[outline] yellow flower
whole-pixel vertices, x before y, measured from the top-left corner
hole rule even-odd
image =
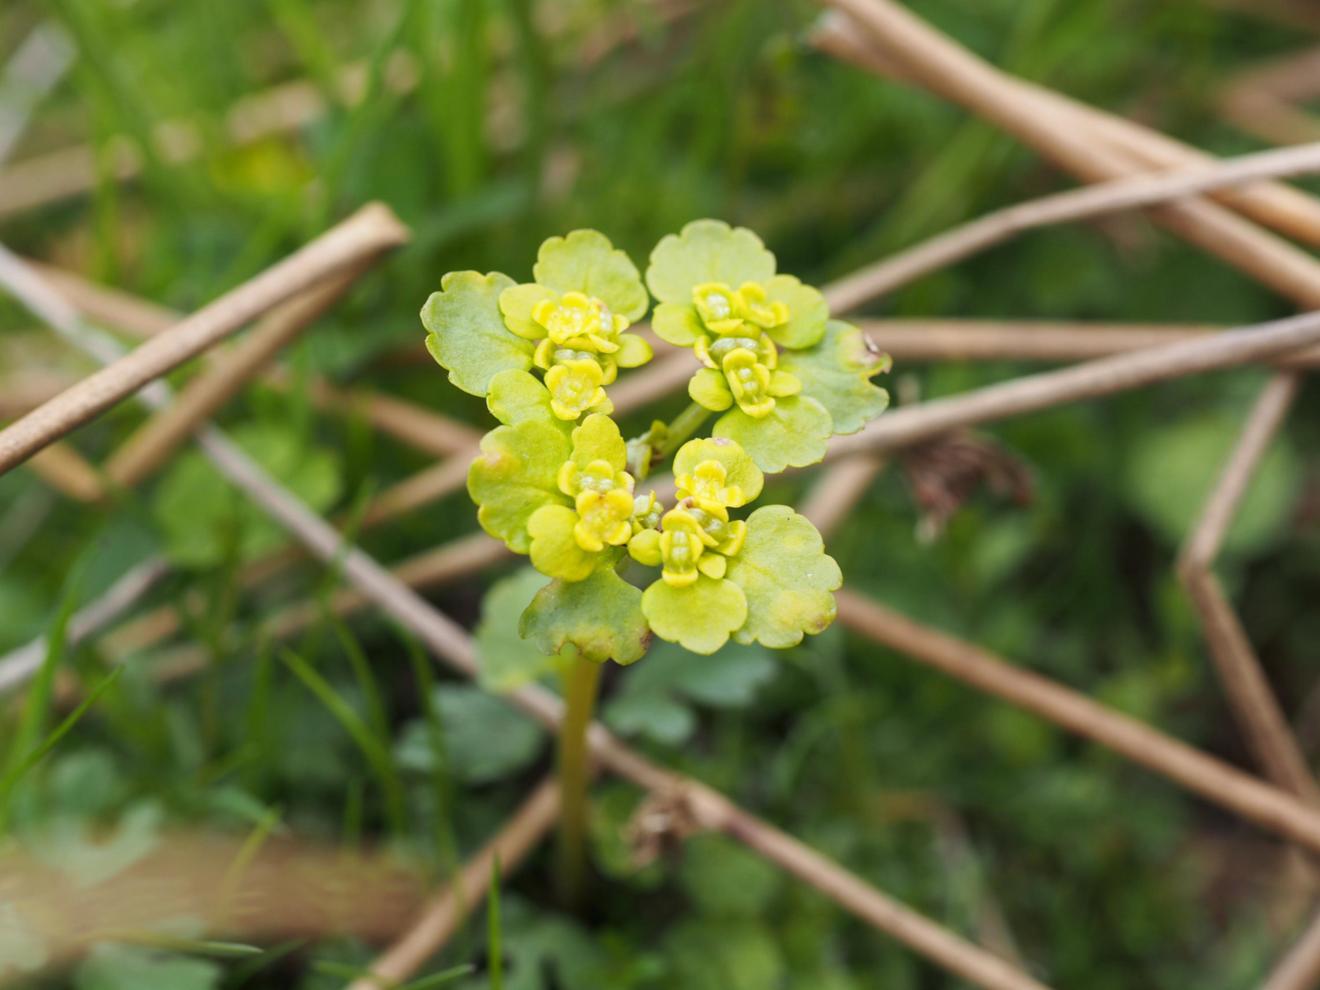
[[[577,291],[568,291],[557,299],[547,298],[536,304],[531,313],[533,320],[546,330],[547,337],[555,346],[604,354],[613,353],[619,350],[618,337],[629,324],[629,319],[619,314],[614,314],[602,300]]]
[[[628,545],[629,553],[641,563],[651,566],[662,565],[661,579],[671,587],[680,588],[693,585],[701,574],[714,579],[723,578],[727,568],[727,561],[717,553],[706,553],[706,536],[697,519],[691,513],[676,507],[665,514],[661,520],[661,530],[645,529],[634,535]]]
[[[631,521],[633,510],[633,501],[630,491],[622,489],[614,489],[604,492],[589,489],[581,491],[574,502],[579,518],[574,528],[574,538],[581,548],[589,552],[600,552],[607,544],[617,546],[627,543],[632,535]]]
[[[692,499],[686,499],[678,506],[691,517],[697,525],[703,545],[726,557],[735,556],[741,548],[746,537],[746,523],[741,520],[729,521],[727,509],[715,502]]]
[[[558,487],[566,496],[575,497],[586,491],[595,491],[603,494],[618,489],[631,493],[634,486],[634,480],[628,472],[623,470],[616,470],[608,460],[598,459],[587,464],[585,468],[579,468],[577,463],[571,460],[564,463],[560,469],[557,478]]]
[[[632,524],[634,533],[638,533],[644,530],[654,530],[658,528],[664,512],[663,506],[659,501],[653,490],[644,496],[638,495],[634,500]]]
[[[749,333],[754,334],[787,323],[791,315],[788,306],[781,301],[769,302],[765,287],[753,282],[744,282],[737,290],[722,282],[709,282],[696,285],[692,291],[693,303],[706,329],[717,336],[726,336]]]
[[[737,349],[725,356],[722,366],[727,384],[735,402],[748,415],[758,418],[765,416],[774,408],[774,397],[770,394],[771,370],[757,360],[753,353],[744,349]]]
[[[614,409],[603,388],[604,372],[600,365],[589,357],[571,359],[554,365],[546,373],[545,384],[551,395],[551,411],[560,419],[576,421],[586,411],[609,413]]]
[[[726,484],[728,477],[728,468],[722,463],[715,460],[707,460],[698,464],[691,472],[678,474],[675,479],[677,496],[682,499],[691,497],[700,502],[712,502],[723,507],[744,505],[747,500],[741,488],[736,485],[730,486]]]

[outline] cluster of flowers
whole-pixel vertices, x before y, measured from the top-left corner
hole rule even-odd
[[[523,626],[536,625],[539,612],[555,608],[553,650],[571,642],[586,654],[628,662],[641,655],[651,632],[700,653],[714,652],[729,638],[783,648],[830,624],[841,575],[811,523],[785,506],[763,506],[744,520],[730,515],[759,496],[766,473],[820,461],[831,434],[856,431],[886,407],[888,395],[869,380],[888,366],[853,327],[831,320],[820,292],[776,271],[774,258],[752,232],[705,219],[663,239],[653,252],[645,283],[634,264],[597,231],[580,230],[542,244],[531,283],[517,284],[501,273],[450,272],[422,310],[429,350],[459,388],[482,397],[501,425],[486,436],[468,481],[482,526],[555,580],[529,608]],[[651,317],[657,337],[694,352],[700,364],[687,389],[695,404],[720,415],[709,438],[688,440],[674,454],[674,503],[667,507],[655,490],[637,492],[667,434],[662,424],[628,444],[620,433],[607,392],[621,368],[635,368],[652,359],[652,346],[628,328],[646,314],[652,294],[659,302]],[[643,593],[618,576],[626,557],[661,571]],[[642,630],[637,642],[624,643],[606,627]],[[564,585],[578,586],[585,593],[565,595]]]

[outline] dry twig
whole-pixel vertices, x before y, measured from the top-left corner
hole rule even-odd
[[[915,247],[864,268],[834,286],[845,310],[882,297],[895,289],[1034,228],[1082,220],[1113,212],[1165,203],[1218,188],[1243,184],[1267,177],[1320,172],[1320,142],[1299,147],[1271,150],[1168,174],[1132,175],[1014,205],[981,217],[925,241]]]
[[[165,333],[154,337],[111,365],[91,375],[0,432],[0,474],[7,471],[36,452],[229,335],[266,310],[330,276],[361,263],[365,259],[404,242],[408,233],[386,207],[376,204],[367,207],[288,258],[230,292]],[[0,274],[9,285],[20,292],[26,272],[21,262],[8,254],[0,256]]]
[[[1179,341],[1133,353],[1121,354],[1051,371],[1036,374],[888,412],[857,434],[833,439],[829,455],[831,459],[869,451],[885,451],[923,440],[955,428],[980,424],[1186,376],[1270,358],[1320,343],[1320,311],[1227,331],[1211,337]]]
[[[1297,942],[1268,976],[1259,990],[1313,990],[1320,982],[1320,913],[1311,922]]]
[[[1235,768],[1168,737],[1134,719],[1100,705],[1085,696],[1007,662],[978,647],[919,624],[879,604],[848,591],[838,592],[840,620],[866,637],[1112,749],[1132,761],[1169,778],[1209,800],[1315,850],[1320,850],[1320,814],[1287,794]]]

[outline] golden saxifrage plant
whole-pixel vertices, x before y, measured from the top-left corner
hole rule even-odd
[[[856,432],[887,407],[887,393],[870,380],[889,363],[868,350],[859,329],[831,319],[820,291],[776,270],[774,257],[751,230],[699,219],[657,244],[645,275],[599,231],[579,230],[543,243],[529,283],[518,283],[502,273],[450,272],[422,310],[429,351],[461,390],[483,397],[500,425],[485,436],[467,483],[483,528],[552,579],[522,617],[522,633],[553,654],[572,644],[587,660],[631,663],[642,656],[652,633],[698,653],[711,654],[729,639],[783,649],[830,625],[841,574],[812,524],[786,506],[765,506],[740,519],[735,516],[762,491],[764,474],[819,462],[831,434]],[[626,442],[613,418],[608,389],[621,370],[649,362],[653,348],[630,328],[647,314],[652,294],[658,300],[651,323],[659,338],[693,350],[701,365],[687,386],[694,404],[674,420]],[[676,500],[668,506],[642,484],[672,454]],[[660,570],[643,592],[619,575],[629,560]],[[709,438],[691,439],[710,415],[718,415]]]
[[[599,231],[581,229],[542,243],[531,282],[519,283],[502,273],[451,272],[421,310],[429,351],[459,389],[483,398],[500,425],[486,435],[467,479],[481,526],[551,579],[522,614],[519,632],[549,655],[572,655],[566,678],[566,713],[561,736],[565,836],[575,815],[570,798],[570,771],[579,763],[601,663],[638,661],[655,634],[699,654],[712,654],[729,640],[786,649],[831,625],[841,574],[812,523],[785,505],[766,505],[741,518],[739,513],[761,494],[765,475],[821,461],[831,435],[856,432],[886,408],[889,395],[870,380],[890,363],[869,349],[859,329],[832,319],[820,291],[776,270],[776,260],[752,231],[709,219],[694,221],[656,245],[645,275]],[[651,361],[653,348],[631,328],[646,315],[654,296],[651,325],[658,338],[693,351],[700,365],[687,386],[693,403],[670,423],[656,422],[642,435],[626,441],[615,422],[608,389],[620,372]],[[652,472],[671,458],[674,480],[672,505],[643,485]],[[633,583],[640,568],[658,569],[649,580]],[[695,437],[711,416],[717,416],[708,437]]]

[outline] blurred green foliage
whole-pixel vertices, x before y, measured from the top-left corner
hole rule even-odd
[[[100,178],[90,195],[4,221],[5,243],[187,311],[256,273],[368,199],[384,199],[414,229],[413,243],[378,268],[288,354],[292,374],[361,383],[481,424],[485,410],[432,367],[379,360],[422,339],[416,311],[449,269],[527,271],[545,235],[596,226],[640,261],[659,236],[706,214],[758,229],[787,271],[819,284],[961,220],[1068,184],[1009,138],[941,101],[836,64],[804,44],[812,3],[729,0],[665,28],[642,0],[280,0],[210,3],[9,0],[0,11],[0,55],[47,17],[77,40],[77,66],[34,122],[22,156],[91,139]],[[703,778],[942,923],[979,939],[993,939],[992,902],[1021,956],[1051,985],[1092,989],[1253,987],[1287,941],[1274,844],[1112,755],[837,629],[779,657],[737,647],[701,663],[667,647],[608,679],[604,718],[666,764]],[[183,641],[199,644],[210,663],[187,683],[157,684],[151,655],[137,655],[92,709],[16,786],[6,811],[14,831],[90,877],[151,847],[161,822],[248,831],[278,821],[301,835],[393,844],[440,868],[485,841],[549,764],[540,734],[478,690],[430,673],[408,637],[378,618],[317,622],[282,654],[257,630],[274,608],[309,593],[326,602],[336,575],[306,567],[250,595],[236,583],[243,562],[277,537],[186,452],[155,482],[93,510],[60,500],[26,471],[0,478],[0,649],[48,630],[64,602],[84,604],[153,551],[196,565],[163,583],[151,600],[184,603]],[[1029,506],[977,493],[932,540],[897,462],[828,543],[852,586],[1147,720],[1231,761],[1248,762],[1171,569],[1177,546],[1264,373],[1240,370],[1003,423],[990,431],[1035,478]],[[720,837],[699,837],[672,859],[634,865],[621,837],[640,794],[607,782],[598,791],[598,879],[587,918],[557,912],[542,853],[505,882],[502,941],[510,990],[683,987],[913,990],[959,984]],[[1233,70],[1301,45],[1297,33],[1195,0],[918,1],[912,7],[996,64],[1227,155],[1253,146],[1215,118],[1214,91]],[[1035,233],[899,291],[870,310],[886,315],[1249,322],[1288,311],[1267,291],[1135,218]],[[1290,715],[1308,718],[1320,590],[1315,390],[1307,391],[1260,475],[1222,570]],[[220,417],[292,486],[324,508],[344,509],[427,464],[420,454],[373,435],[353,410],[313,411],[304,391],[253,389]],[[367,945],[328,937],[263,967],[193,954],[105,945],[60,981],[75,988],[332,986],[372,957]],[[224,112],[253,91],[303,78],[332,108],[296,133],[236,148],[225,135]],[[391,562],[473,530],[473,510],[462,493],[362,537],[368,550]],[[493,690],[547,673],[540,659],[521,656],[507,619],[536,589],[513,577],[480,632]],[[896,367],[896,395],[945,396],[1032,369],[996,362]],[[78,432],[74,443],[98,461],[142,419],[128,404]],[[199,155],[181,166],[153,148],[153,128],[180,116],[199,122]],[[487,986],[480,919],[435,961],[436,970],[473,960],[482,971],[457,986]],[[1,304],[5,355],[50,353],[28,317]],[[490,574],[435,593],[442,609],[474,626]],[[640,25],[637,42],[592,58],[582,46],[622,15]],[[93,644],[61,656],[61,670],[94,685],[110,658]],[[123,135],[144,161],[139,181],[113,182],[111,136]],[[348,107],[336,99],[342,69],[359,64],[365,97]],[[563,23],[553,39],[533,23],[532,8]],[[13,762],[17,722],[5,722],[0,745]],[[795,480],[770,497],[788,502],[805,489]],[[399,91],[401,53],[418,84]],[[111,840],[83,849],[93,829],[110,829]]]

